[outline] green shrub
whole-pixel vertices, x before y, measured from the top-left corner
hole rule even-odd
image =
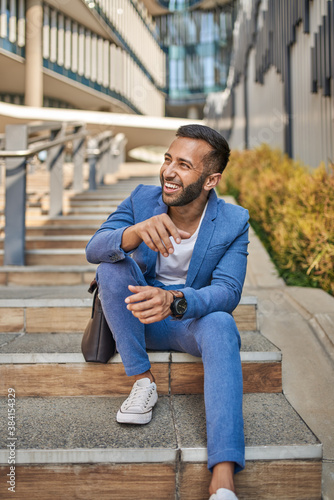
[[[328,173],[323,164],[311,172],[297,162],[290,159],[277,150],[273,150],[264,145],[257,149],[240,152],[232,151],[230,162],[219,186],[219,191],[223,194],[233,194],[240,204],[249,209],[252,225],[264,243],[278,269],[280,274],[288,284],[319,287],[334,295],[334,171],[332,167]]]

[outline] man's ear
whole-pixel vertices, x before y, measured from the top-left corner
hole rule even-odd
[[[204,185],[204,189],[208,191],[216,187],[218,184],[221,178],[222,174],[220,173],[216,173],[209,175],[206,179]]]

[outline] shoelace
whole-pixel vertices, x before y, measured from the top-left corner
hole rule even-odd
[[[144,387],[140,387],[138,386],[134,388],[133,388],[129,396],[126,400],[125,403],[125,407],[128,408],[132,406],[134,406],[139,405],[143,403],[143,395],[148,391],[149,391],[146,398],[144,406],[146,408],[149,401],[153,392],[153,388]]]

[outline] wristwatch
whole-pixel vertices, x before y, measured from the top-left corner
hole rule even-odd
[[[172,316],[180,319],[185,313],[187,309],[187,301],[181,291],[167,290],[172,293],[174,299],[170,306]]]

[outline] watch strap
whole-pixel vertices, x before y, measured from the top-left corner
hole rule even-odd
[[[170,292],[173,296],[175,298],[183,298],[184,296],[184,295],[181,291],[175,290],[168,290],[168,292]]]

